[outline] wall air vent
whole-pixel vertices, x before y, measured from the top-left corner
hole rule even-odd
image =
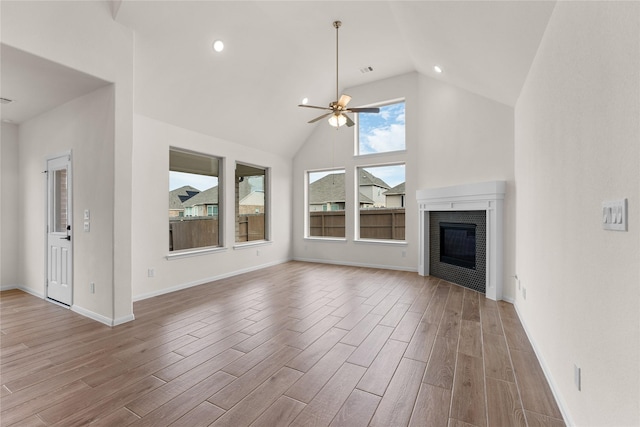
[[[0,97],[0,104],[9,104],[15,102],[14,100],[2,97]]]
[[[373,71],[373,67],[369,66],[365,67],[360,68],[360,72],[364,74],[365,73],[367,73]]]

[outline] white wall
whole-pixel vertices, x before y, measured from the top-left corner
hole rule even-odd
[[[570,424],[582,426],[640,426],[640,238],[640,31],[640,2],[559,2],[556,6],[515,110],[515,159],[517,194],[517,273],[527,291],[525,300],[520,291],[515,305],[546,369]],[[604,231],[601,226],[601,202],[619,198],[628,198],[628,232]],[[574,363],[582,369],[582,391],[577,390],[573,382]]]
[[[114,83],[113,108],[115,112],[112,123],[115,130],[111,132],[113,137],[109,144],[112,148],[114,180],[110,189],[115,202],[108,208],[113,219],[113,231],[106,244],[112,245],[114,249],[106,259],[95,258],[95,263],[107,263],[112,265],[111,280],[112,298],[100,302],[100,313],[109,312],[109,318],[117,323],[132,319],[131,281],[131,225],[128,218],[113,214],[127,209],[131,204],[131,159],[133,127],[133,36],[132,31],[113,21],[108,1],[75,2],[44,2],[12,1],[1,3],[1,37],[5,44]],[[21,151],[21,155],[31,156],[31,153]],[[21,282],[26,283],[28,278],[19,277]],[[22,234],[19,239],[23,240],[28,237]]]
[[[74,260],[73,275],[73,306],[112,319],[113,279],[113,192],[114,172],[113,166],[114,102],[114,87],[110,85],[69,102],[20,125],[18,176],[21,188],[29,190],[20,192],[17,209],[20,214],[18,233],[20,237],[20,273],[21,285],[32,293],[45,295],[45,278],[44,263],[45,255],[46,175],[41,172],[46,169],[46,157],[72,150],[72,178],[73,186],[72,227]],[[83,232],[83,209],[91,209],[91,228],[89,233]],[[95,283],[95,295],[89,292],[90,282]]]
[[[290,260],[291,224],[291,160],[265,151],[257,150],[181,128],[139,115],[135,115],[135,144],[133,154],[134,171],[132,180],[133,202],[131,207],[133,236],[132,262],[133,269],[133,299],[140,299],[274,264]],[[169,147],[176,147],[204,154],[219,156],[224,159],[224,221],[225,248],[211,253],[169,260],[168,214],[169,167]],[[270,168],[271,242],[257,246],[253,245],[235,246],[235,161]],[[148,277],[149,268],[155,269],[155,277]]]
[[[430,188],[499,180],[506,182],[506,192],[504,201],[503,224],[503,299],[513,301],[515,294],[514,278],[515,264],[515,214],[516,192],[514,181],[514,109],[508,106],[426,76],[421,76],[420,85],[421,109],[419,156],[418,189]]]
[[[514,276],[514,237],[513,108],[504,105],[426,76],[412,73],[345,90],[352,96],[354,105],[362,105],[400,98],[406,98],[406,153],[353,157],[353,132],[346,127],[335,131],[323,121],[318,124],[314,132],[294,158],[294,258],[360,265],[366,265],[417,271],[418,261],[418,215],[415,194],[420,189],[494,180],[507,180],[507,195],[505,201],[505,253],[504,268],[505,298],[514,298],[513,281],[509,276]],[[314,239],[304,239],[304,191],[303,178],[306,170],[339,167],[347,169],[347,188],[352,188],[354,182],[353,171],[356,166],[396,161],[406,161],[406,246],[353,242],[354,228],[354,212],[347,210],[346,242],[325,241]],[[347,191],[347,204],[353,206],[353,191]],[[406,251],[406,257],[402,257],[402,251]]]
[[[18,126],[14,124],[3,123],[1,124],[0,147],[0,289],[19,287],[19,261],[18,254],[20,243],[17,226],[19,221],[18,198],[19,191],[18,168]]]

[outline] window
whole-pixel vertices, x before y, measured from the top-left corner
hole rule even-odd
[[[345,171],[342,169],[317,172],[308,172],[307,180],[308,184],[307,190],[308,206],[308,237],[326,237],[345,238]]]
[[[179,251],[200,248],[221,246],[220,232],[221,228],[221,223],[218,213],[219,205],[222,201],[219,189],[222,188],[220,180],[222,165],[222,158],[180,150],[171,148],[169,166],[169,251]]]
[[[268,204],[268,169],[260,167],[252,166],[240,163],[236,163],[235,175],[236,213],[236,243],[253,241],[268,240],[268,224],[267,219],[268,214],[267,210]]]
[[[357,169],[358,178],[357,178],[359,193],[359,238],[377,240],[405,240],[405,208],[404,204],[405,186],[405,164],[365,167]]]
[[[358,144],[356,154],[362,155],[367,154],[381,153],[397,151],[401,151],[406,149],[405,136],[405,101],[380,106],[380,112],[377,114],[367,113],[357,114],[357,120],[358,124],[357,131],[357,140]]]

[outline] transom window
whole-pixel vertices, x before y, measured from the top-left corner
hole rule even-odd
[[[361,155],[399,151],[406,150],[405,133],[405,102],[402,101],[379,106],[381,111],[377,114],[371,113],[365,113],[357,114],[357,140],[356,154]]]

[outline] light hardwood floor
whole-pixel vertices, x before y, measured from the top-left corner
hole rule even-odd
[[[485,299],[482,295],[432,277],[420,277],[415,273],[292,262],[134,303],[135,321],[114,328],[110,328],[18,290],[1,292],[1,361],[0,425],[53,426],[139,426],[395,426],[564,426],[560,412],[512,305]]]

